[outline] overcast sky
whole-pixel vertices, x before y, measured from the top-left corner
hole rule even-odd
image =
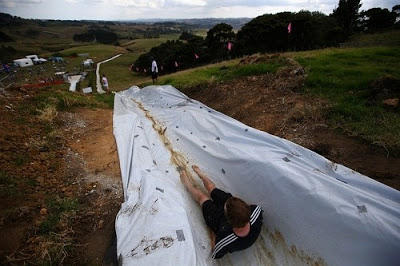
[[[256,17],[268,13],[273,14],[284,11],[297,12],[301,10],[319,11],[329,15],[337,5],[340,0],[250,0],[246,1],[242,0],[192,0],[0,0],[0,12],[5,13],[24,18],[47,19],[74,20],[88,19],[89,20],[110,20],[133,19],[160,18],[213,18]],[[375,7],[388,8],[390,11],[394,5],[400,4],[400,0],[362,0],[362,11]]]

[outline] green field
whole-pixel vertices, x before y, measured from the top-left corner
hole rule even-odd
[[[121,46],[127,49],[129,49],[133,52],[143,53],[148,51],[153,47],[157,46],[169,40],[176,40],[178,39],[180,35],[178,34],[173,34],[169,35],[161,35],[160,38],[146,39],[140,39],[130,40],[122,43]]]

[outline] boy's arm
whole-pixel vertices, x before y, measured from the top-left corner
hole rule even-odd
[[[215,246],[216,236],[214,232],[211,232],[211,248],[213,252],[215,248]]]

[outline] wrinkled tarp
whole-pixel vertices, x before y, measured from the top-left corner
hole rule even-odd
[[[171,86],[151,86],[141,89],[134,87],[115,94],[114,117],[114,133],[117,144],[124,190],[124,202],[116,218],[117,251],[119,260],[125,265],[308,265],[398,265],[400,258],[400,192],[341,165],[335,163],[307,149],[286,140],[252,128],[189,98]],[[199,207],[184,188],[180,181],[178,170],[186,169],[195,180],[200,181],[189,167],[196,163],[221,188],[251,203],[259,204],[264,210],[264,223],[261,235],[255,244],[247,250],[230,254],[217,261],[211,259],[210,238]]]

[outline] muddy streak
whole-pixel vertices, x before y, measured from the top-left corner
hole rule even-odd
[[[263,265],[270,266],[277,265],[275,257],[273,250],[266,245],[267,241],[266,236],[268,236],[268,230],[264,224],[262,227],[262,231],[259,236],[255,244],[256,251],[255,254],[255,259],[257,260],[257,264],[259,265]]]
[[[270,232],[266,229],[261,233],[267,236],[272,245],[271,248],[277,252],[282,252],[278,255],[283,256],[283,258],[274,257],[278,260],[280,259],[284,259],[286,264],[291,263],[289,264],[295,263],[299,265],[325,266],[326,265],[323,259],[319,257],[313,257],[308,254],[301,249],[298,248],[294,245],[288,246],[281,232],[275,229],[274,232]]]
[[[179,172],[184,171],[188,177],[192,184],[196,184],[192,175],[190,171],[189,167],[187,163],[187,159],[180,153],[174,150],[171,142],[168,138],[165,133],[167,129],[167,127],[162,127],[155,119],[150,113],[147,109],[145,109],[142,103],[133,99],[132,99],[145,114],[146,117],[152,122],[152,126],[153,128],[157,133],[165,147],[171,154],[171,162],[176,166],[176,170]]]
[[[168,138],[165,133],[166,133],[167,127],[163,128],[150,113],[149,111],[145,109],[141,102],[135,101],[137,100],[132,99],[145,114],[145,115],[152,123],[153,128],[157,133],[165,147],[171,154],[171,163],[176,166],[176,170],[179,174],[182,171],[184,171],[193,185],[207,194],[204,187],[199,187],[195,181],[192,175],[188,164],[188,160],[180,153],[174,150],[172,144]],[[212,231],[208,226],[207,228],[209,238],[211,244],[212,238]]]

